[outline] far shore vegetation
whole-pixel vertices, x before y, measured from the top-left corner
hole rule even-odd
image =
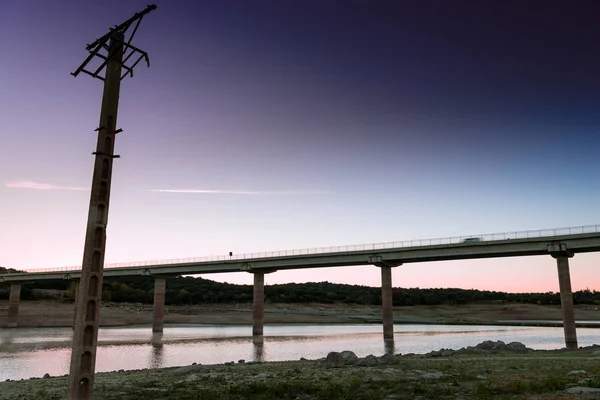
[[[514,293],[452,288],[427,289],[411,288],[393,288],[393,306],[443,305],[461,305],[487,301],[544,305],[560,305],[560,296],[558,292],[535,293]],[[317,283],[297,283],[270,285],[265,286],[265,302],[270,303],[310,303],[364,305],[381,305],[381,290],[375,287],[319,282]],[[251,303],[253,296],[253,285],[241,285],[217,282],[197,277],[176,277],[167,280],[167,287],[165,303],[169,305],[185,305],[227,303]],[[145,276],[129,276],[103,279],[102,301],[153,304],[154,278]],[[21,288],[21,296],[23,300],[43,299],[45,290],[65,290],[65,299],[72,302],[76,288],[72,283],[62,280],[36,281]],[[600,305],[600,291],[586,289],[581,291],[572,292],[575,305]],[[9,285],[0,286],[0,299],[9,299]],[[21,272],[0,267],[0,274]]]

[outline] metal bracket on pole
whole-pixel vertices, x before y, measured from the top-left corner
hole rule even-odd
[[[115,135],[124,131],[122,130],[124,129],[120,128],[119,129],[112,131],[106,131],[106,133],[111,134],[115,134]],[[93,131],[97,132],[102,131],[107,129],[104,127],[100,127],[98,128],[97,128]]]
[[[93,152],[90,154],[95,155],[104,155],[108,157],[115,158],[120,158],[120,155],[113,155],[107,154],[103,152]]]
[[[118,49],[111,49],[108,43],[111,39],[118,42],[121,46],[123,54],[122,67],[126,72],[120,76],[120,80],[129,75],[133,78],[133,71],[136,65],[143,59],[145,59],[147,66],[150,66],[148,53],[132,45],[131,42],[144,16],[158,7],[155,5],[148,5],[146,9],[136,14],[131,18],[119,25],[117,25],[110,29],[108,33],[97,39],[93,43],[86,45],[86,50],[90,53],[81,65],[71,75],[76,76],[82,72],[100,80],[105,81],[106,77],[100,75],[108,64],[110,60],[114,58]],[[93,71],[87,70],[86,68],[90,62],[96,56],[104,61]],[[136,25],[127,40],[124,39],[124,35],[129,28],[135,21]],[[140,56],[129,66],[126,64],[135,53]],[[101,51],[107,52],[103,55]],[[122,34],[123,39],[119,39]]]

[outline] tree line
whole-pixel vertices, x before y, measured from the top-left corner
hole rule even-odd
[[[409,288],[393,288],[393,306],[434,305],[459,305],[485,301],[498,301],[547,305],[560,305],[560,294],[555,292],[537,293],[511,293],[470,289],[446,288],[431,289]],[[295,283],[271,285],[265,286],[265,301],[273,303],[340,303],[362,305],[381,305],[381,288],[356,285],[338,284],[327,282],[315,282],[313,283]],[[167,279],[165,303],[169,305],[229,303],[251,303],[253,299],[253,286],[222,283],[198,277],[176,277]],[[115,278],[104,278],[102,296],[103,301],[153,304],[154,278],[146,276],[127,276]],[[44,289],[65,290],[67,299],[74,299],[76,285],[64,280],[36,281],[22,286],[21,299],[33,299],[36,295],[36,289]],[[573,293],[574,304],[591,304],[600,305],[600,291],[586,289]],[[0,298],[8,298],[10,286],[4,285],[0,290]],[[0,267],[0,273],[21,272]]]

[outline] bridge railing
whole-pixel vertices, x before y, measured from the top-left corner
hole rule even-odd
[[[341,253],[359,251],[439,245],[456,244],[463,243],[466,239],[470,242],[485,242],[506,240],[561,236],[590,233],[600,233],[600,225],[591,225],[560,228],[510,232],[449,237],[410,240],[390,242],[365,244],[289,250],[228,255],[221,255],[201,257],[118,263],[106,263],[104,269],[151,266],[207,262],[230,261],[264,258],[331,253]],[[64,272],[81,270],[81,266],[68,266],[66,267],[30,269],[26,272]]]

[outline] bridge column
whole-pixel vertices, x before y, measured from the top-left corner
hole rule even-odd
[[[254,272],[253,301],[253,327],[252,332],[253,336],[263,336],[264,316],[264,272]]]
[[[10,291],[8,309],[8,319],[7,328],[16,328],[18,320],[18,312],[20,301],[21,283],[11,283],[10,287]]]
[[[557,261],[558,276],[561,302],[561,307],[566,348],[571,349],[578,349],[574,312],[574,308],[569,269],[569,258],[573,257],[573,253],[567,251],[563,244],[563,251],[550,253]]]
[[[392,268],[401,265],[401,263],[397,262],[382,261],[380,256],[376,256],[376,260],[372,260],[373,264],[381,269],[382,288],[382,309],[383,335],[384,339],[393,339],[394,335],[393,320],[393,309],[392,286],[392,279],[391,272]]]
[[[244,264],[241,269],[253,274],[254,278],[253,293],[253,325],[252,332],[254,339],[262,338],[263,334],[264,322],[264,275],[275,272],[275,269],[253,270],[249,264]]]
[[[154,308],[153,321],[152,332],[163,332],[164,320],[164,307],[166,287],[166,278],[155,278],[154,295]]]

